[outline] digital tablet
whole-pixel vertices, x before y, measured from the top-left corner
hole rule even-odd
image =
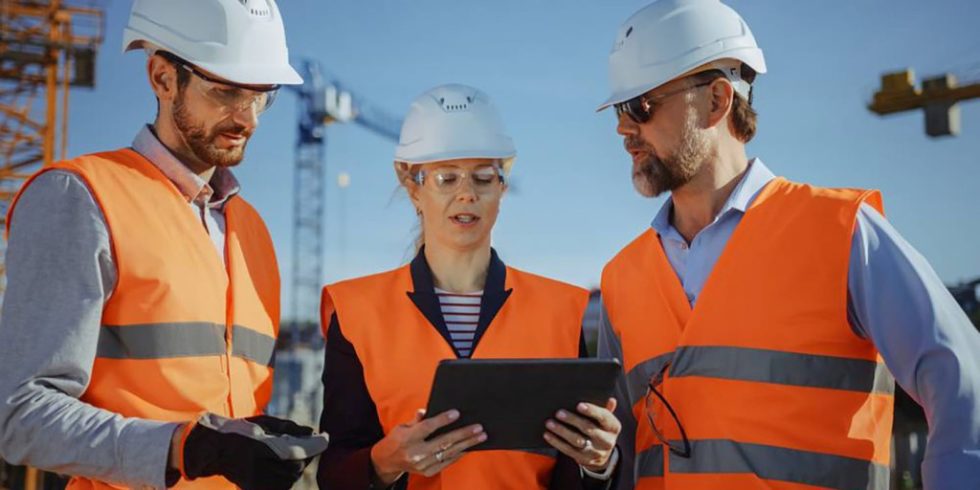
[[[575,413],[578,402],[588,402],[602,407],[612,394],[617,377],[622,370],[618,361],[605,359],[462,359],[442,361],[437,368],[426,411],[426,417],[432,417],[450,409],[457,409],[461,414],[459,419],[431,435],[429,439],[458,428],[477,423],[483,425],[488,440],[469,450],[552,448],[543,438],[546,420],[554,417],[559,408]]]

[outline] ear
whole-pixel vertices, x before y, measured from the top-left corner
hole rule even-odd
[[[706,127],[714,127],[720,123],[728,120],[728,116],[732,108],[734,93],[734,88],[730,82],[723,77],[719,77],[712,82],[708,89],[710,93],[710,109],[705,122]]]
[[[410,165],[404,162],[395,162],[394,165],[395,172],[400,185],[401,185],[405,190],[417,211],[420,206],[418,195],[419,188],[417,183],[414,180]]]
[[[417,213],[420,214],[421,205],[418,193],[419,190],[418,185],[413,182],[405,185],[406,190],[413,205]]]
[[[176,67],[161,56],[152,55],[147,58],[147,72],[150,84],[153,91],[157,98],[162,102],[176,100],[178,89]]]

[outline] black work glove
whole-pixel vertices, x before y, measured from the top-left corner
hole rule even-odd
[[[289,490],[300,477],[307,464],[327,448],[328,438],[326,434],[314,434],[312,429],[298,425],[290,421],[267,416],[257,416],[246,419],[230,419],[207,412],[193,423],[183,443],[182,471],[185,477],[191,480],[200,477],[220,475],[244,490]]]
[[[252,423],[260,426],[267,434],[299,436],[311,436],[315,431],[309,427],[297,424],[291,420],[279,418],[267,415],[258,415],[244,418],[245,420]]]

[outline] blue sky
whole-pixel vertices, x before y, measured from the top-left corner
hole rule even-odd
[[[494,99],[517,145],[516,193],[506,196],[493,241],[505,263],[587,287],[597,286],[602,264],[649,224],[664,199],[643,199],[634,192],[629,177],[630,161],[616,133],[613,115],[593,111],[607,95],[606,59],[618,26],[646,1],[442,0],[281,0],[292,57],[318,59],[326,71],[377,106],[402,115],[414,97],[434,85],[455,81],[480,87]],[[962,134],[956,138],[928,139],[921,111],[881,118],[864,109],[882,72],[911,66],[919,77],[951,70],[980,78],[980,1],[728,1],[746,19],[765,53],[770,72],[757,80],[755,105],[760,115],[758,136],[748,145],[749,156],[759,156],[778,174],[817,185],[877,188],[883,190],[887,216],[949,284],[980,275],[980,100],[961,104]],[[395,144],[356,126],[334,125],[328,129],[325,283],[392,268],[409,259],[416,218],[405,195],[397,191],[391,163]],[[71,94],[69,154],[74,155],[128,145],[142,123],[151,121],[155,107],[143,67],[143,54],[120,54],[121,33],[131,5],[128,0],[107,1],[106,40],[98,59],[96,89]],[[285,305],[289,305],[293,160],[298,108],[294,96],[285,93],[265,116],[237,173],[245,195],[262,213],[276,242],[283,278]],[[352,185],[342,192],[335,183],[338,172],[349,172]]]

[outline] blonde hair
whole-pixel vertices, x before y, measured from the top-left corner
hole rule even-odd
[[[418,170],[413,166],[405,162],[395,161],[394,166],[399,185],[411,198],[413,192],[416,188],[416,177]],[[416,226],[417,232],[414,241],[414,251],[416,255],[424,244],[424,230],[420,210],[416,208],[417,221]]]

